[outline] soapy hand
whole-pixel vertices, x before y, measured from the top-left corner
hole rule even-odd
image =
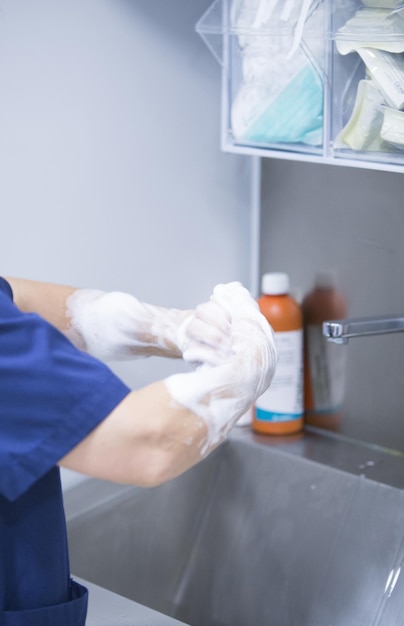
[[[223,439],[234,424],[269,386],[276,368],[276,352],[272,329],[260,312],[257,304],[251,297],[247,290],[239,283],[230,283],[226,285],[218,285],[214,290],[209,302],[200,306],[185,330],[186,347],[183,357],[199,364],[196,371],[186,374],[177,374],[166,379],[165,383],[174,400],[205,420],[208,427],[208,439],[202,453],[204,454]],[[207,326],[211,327],[209,333],[201,332]]]
[[[214,289],[212,300],[222,307],[231,317],[231,347],[236,360],[242,358],[244,366],[244,376],[248,375],[245,371],[246,367],[251,367],[250,378],[255,377],[255,384],[256,390],[254,400],[268,388],[273,376],[276,363],[276,352],[273,331],[265,317],[261,314],[257,302],[253,300],[249,292],[239,283],[230,283],[226,285],[219,285]]]
[[[178,334],[178,344],[184,360],[196,366],[207,365],[217,365],[232,354],[231,339],[231,315],[222,307],[212,299],[209,301],[197,306],[193,314],[187,318],[180,328]]]
[[[75,345],[104,361],[132,359],[154,355],[178,358],[182,357],[182,345],[185,335],[185,329],[192,315],[192,311],[164,308],[141,302],[130,294],[119,292],[105,292],[97,290],[78,289],[69,297],[67,303],[67,316],[70,320],[70,327],[66,333]]]
[[[234,424],[269,386],[276,366],[276,353],[272,329],[260,312],[257,304],[239,282],[216,286],[209,301],[196,307],[195,311],[161,308],[141,302],[129,294],[82,289],[76,290],[67,300],[67,315],[70,319],[70,327],[67,334],[76,345],[102,360],[121,360],[153,355],[180,357],[197,367],[193,372],[171,376],[165,380],[166,387],[174,400],[203,419],[208,427],[208,436],[201,453],[205,454],[225,437]]]
[[[195,311],[163,308],[142,302],[129,294],[120,292],[105,292],[97,290],[78,289],[67,300],[67,315],[70,320],[70,327],[66,333],[75,345],[104,361],[132,359],[154,355],[178,358],[182,357],[187,361],[194,364],[207,363],[214,365],[230,354],[230,314],[213,299],[205,304],[196,307]]]

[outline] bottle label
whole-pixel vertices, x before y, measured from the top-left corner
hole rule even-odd
[[[300,419],[303,415],[303,330],[283,332],[275,332],[275,343],[278,354],[277,367],[271,384],[268,390],[256,400],[256,420],[278,422]]]
[[[347,351],[342,347],[326,340],[322,333],[322,329],[321,325],[308,325],[306,330],[307,336],[308,362],[313,401],[313,407],[314,411],[333,411],[340,407],[344,399],[345,385],[346,356]]]

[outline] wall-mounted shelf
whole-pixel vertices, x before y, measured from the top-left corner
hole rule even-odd
[[[400,172],[404,171],[404,113],[399,109],[404,109],[404,1],[394,0],[255,0],[216,0],[196,25],[196,29],[222,67],[222,128],[221,147],[225,151],[243,154]],[[382,5],[386,8],[374,8],[372,4]],[[363,49],[370,58],[364,58]]]

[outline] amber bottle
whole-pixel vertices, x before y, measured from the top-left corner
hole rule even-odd
[[[304,396],[305,422],[310,425],[334,430],[338,430],[341,418],[341,407],[344,399],[345,383],[345,369],[346,351],[344,347],[327,341],[322,332],[323,321],[345,318],[347,314],[347,306],[345,298],[341,292],[336,289],[336,279],[332,273],[324,272],[316,275],[314,289],[308,293],[303,300],[302,305],[304,324]]]

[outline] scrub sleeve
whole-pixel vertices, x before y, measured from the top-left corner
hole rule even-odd
[[[65,516],[59,470],[56,463],[82,440],[114,409],[130,390],[107,366],[75,348],[59,331],[35,314],[23,313],[13,304],[11,286],[0,277],[0,626],[84,626],[87,612],[87,590],[70,578]]]

